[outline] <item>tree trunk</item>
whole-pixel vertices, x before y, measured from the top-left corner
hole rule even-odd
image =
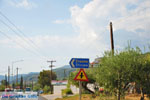
[[[118,88],[117,99],[120,100],[121,90],[120,92],[121,88],[121,84],[120,73],[118,71]]]
[[[141,99],[139,100],[144,100],[144,94],[142,86],[140,89],[141,91]]]

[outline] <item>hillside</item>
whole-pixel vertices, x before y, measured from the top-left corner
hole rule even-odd
[[[0,75],[0,81],[6,78],[5,77],[4,75]]]
[[[70,65],[65,65],[65,66],[55,69],[52,71],[56,72],[57,78],[59,80],[61,80],[68,77],[71,71],[72,72],[76,70],[72,68],[71,69]]]
[[[59,80],[63,80],[63,79],[68,77],[71,71],[72,72],[76,70],[72,68],[71,69],[70,65],[65,65],[65,66],[54,69],[53,70],[56,74],[57,75],[57,79]],[[19,80],[18,80],[19,82],[22,75],[24,80],[25,81],[28,83],[33,82],[31,81],[36,82],[38,81],[38,77],[40,72],[31,72],[27,74],[19,74],[18,76]],[[5,78],[5,76],[1,75],[0,74],[0,78],[1,80]],[[16,83],[16,76],[14,76],[14,80]],[[10,79],[12,79],[11,76]]]

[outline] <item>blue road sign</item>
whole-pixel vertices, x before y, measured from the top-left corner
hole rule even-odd
[[[89,59],[87,58],[72,58],[70,62],[69,62],[72,68],[89,68]]]

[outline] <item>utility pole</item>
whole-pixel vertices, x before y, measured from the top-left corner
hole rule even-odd
[[[113,31],[112,22],[110,22],[110,34],[111,44],[112,56],[114,53],[114,44],[113,35]]]
[[[112,56],[114,56],[114,44],[113,35],[113,31],[112,22],[110,22],[110,30],[111,44]],[[118,87],[117,96],[117,100],[120,100],[120,93],[121,89],[120,84],[120,73],[118,71]]]
[[[13,64],[16,64],[14,63],[25,61],[23,60],[19,60],[17,61],[13,61],[12,64],[12,87],[14,90],[14,84],[15,84],[14,80],[13,71]]]
[[[54,60],[50,60],[52,61],[46,61],[51,63],[51,65],[49,67],[51,68],[50,81],[51,90],[51,94],[53,94],[53,90],[52,79],[52,67],[54,67],[53,64],[53,62],[57,62]]]
[[[22,69],[17,67],[16,70],[17,70],[16,73],[17,77],[16,75],[16,85],[18,82],[18,77],[19,69]]]
[[[7,74],[5,74],[5,88],[7,88]]]
[[[66,77],[66,69],[64,69],[64,81]]]
[[[10,83],[10,66],[8,66],[8,87]]]
[[[16,70],[17,70],[16,82],[17,85],[18,83],[18,72],[19,68],[17,66]]]

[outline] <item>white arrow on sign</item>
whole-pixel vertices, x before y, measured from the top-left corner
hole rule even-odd
[[[75,60],[74,58],[71,62],[72,67],[75,68],[74,62]]]

